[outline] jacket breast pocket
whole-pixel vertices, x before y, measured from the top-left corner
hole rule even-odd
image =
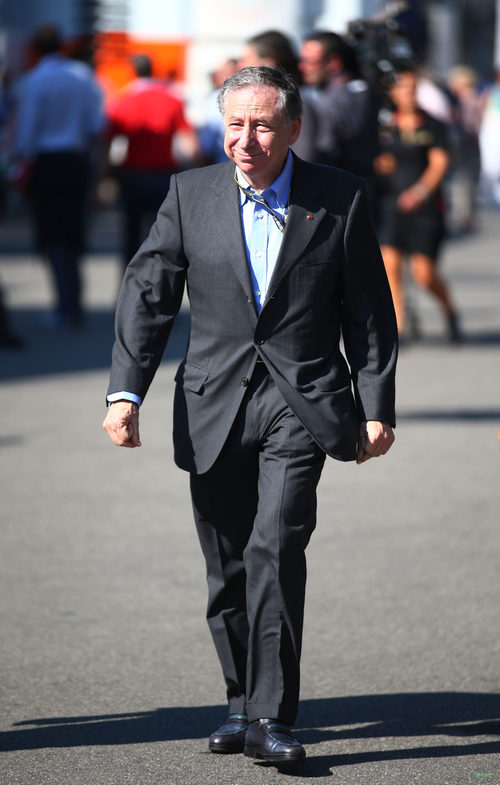
[[[298,267],[301,272],[309,272],[313,274],[317,273],[321,274],[322,270],[328,266],[336,266],[336,258],[318,259],[314,259],[314,258],[307,261],[304,261],[299,264]]]
[[[204,389],[205,383],[209,374],[208,370],[189,362],[184,362],[179,368],[175,376],[175,382],[180,385],[185,389],[197,394],[202,394]]]
[[[335,257],[331,257],[326,259],[321,259],[313,258],[298,264],[296,268],[299,277],[303,282],[312,281],[333,281],[338,274],[339,268],[339,260]]]
[[[322,260],[316,259],[301,263],[295,267],[295,280],[299,301],[314,302],[317,307],[328,302],[337,288],[339,277],[339,262],[335,257]]]

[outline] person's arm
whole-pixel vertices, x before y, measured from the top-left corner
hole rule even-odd
[[[36,152],[36,136],[37,130],[40,126],[39,111],[39,100],[31,88],[27,76],[21,82],[16,98],[14,109],[9,122],[12,126],[10,130],[9,158],[10,160],[8,177],[11,184],[20,191],[27,191],[31,181],[34,159]]]
[[[198,136],[196,130],[187,119],[185,115],[183,104],[179,101],[173,121],[175,130],[173,140],[173,154],[176,161],[180,168],[187,168],[199,165],[201,164],[201,151]]]
[[[120,446],[133,447],[140,446],[138,407],[144,399],[160,362],[174,321],[182,302],[187,263],[183,250],[182,236],[176,177],[173,175],[169,193],[159,212],[149,235],[128,267],[122,285],[116,313],[116,333],[107,399],[109,406],[103,426],[114,443]]]
[[[411,186],[400,193],[397,202],[399,209],[405,212],[412,212],[420,207],[425,200],[439,187],[444,178],[448,168],[449,162],[449,156],[446,150],[440,147],[431,147],[428,152],[428,165],[417,181]]]
[[[358,443],[358,463],[363,463],[370,458],[385,454],[395,440],[392,428],[395,424],[395,374],[398,344],[396,323],[390,290],[368,205],[366,191],[362,188],[356,195],[348,217],[344,239],[342,328],[346,357],[349,363],[360,423]]]
[[[177,132],[174,138],[174,154],[178,165],[182,168],[186,168],[200,165],[201,161],[201,149],[198,137],[195,131],[191,130],[184,130]]]
[[[14,160],[31,161],[36,153],[36,141],[37,129],[41,127],[40,114],[40,100],[36,91],[33,87],[28,74],[21,82],[17,93],[13,118],[13,135],[10,153]]]

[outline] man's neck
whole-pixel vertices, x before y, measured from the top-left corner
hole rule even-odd
[[[288,153],[278,171],[263,180],[259,178],[254,178],[247,173],[243,172],[237,167],[237,176],[242,185],[248,184],[248,186],[260,194],[276,182],[283,170],[288,159]]]
[[[269,180],[267,177],[265,181],[259,179],[255,180],[253,177],[249,177],[247,173],[240,172],[241,177],[239,178],[243,185],[247,183],[249,187],[255,191],[260,194],[265,190],[271,186],[276,180],[281,172],[283,167],[282,167],[280,171],[273,177]]]

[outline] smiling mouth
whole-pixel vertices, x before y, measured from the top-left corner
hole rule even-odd
[[[258,157],[258,154],[246,153],[237,150],[237,154],[240,159],[249,161],[254,159]]]

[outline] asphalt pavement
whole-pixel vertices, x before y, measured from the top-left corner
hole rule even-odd
[[[308,549],[309,579],[304,636],[301,703],[295,730],[309,753],[304,767],[283,770],[242,757],[213,755],[207,752],[207,737],[226,715],[224,687],[204,617],[206,600],[204,568],[192,521],[187,476],[173,465],[171,439],[173,376],[184,346],[190,317],[182,310],[164,361],[141,411],[141,449],[120,451],[101,430],[113,332],[113,309],[119,281],[118,228],[111,215],[98,218],[84,270],[88,319],[84,330],[45,331],[39,321],[51,303],[48,273],[29,247],[29,235],[21,219],[0,227],[0,281],[10,308],[13,328],[26,341],[23,350],[0,350],[1,471],[0,580],[0,784],[13,785],[248,785],[320,781],[344,785],[459,785],[480,782],[500,783],[500,444],[500,213],[483,211],[479,232],[447,243],[441,263],[460,311],[466,341],[459,347],[446,344],[441,314],[425,294],[411,290],[411,300],[421,319],[422,339],[402,348],[398,373],[398,424],[395,444],[389,455],[360,466],[327,461],[319,490],[318,526]]]

